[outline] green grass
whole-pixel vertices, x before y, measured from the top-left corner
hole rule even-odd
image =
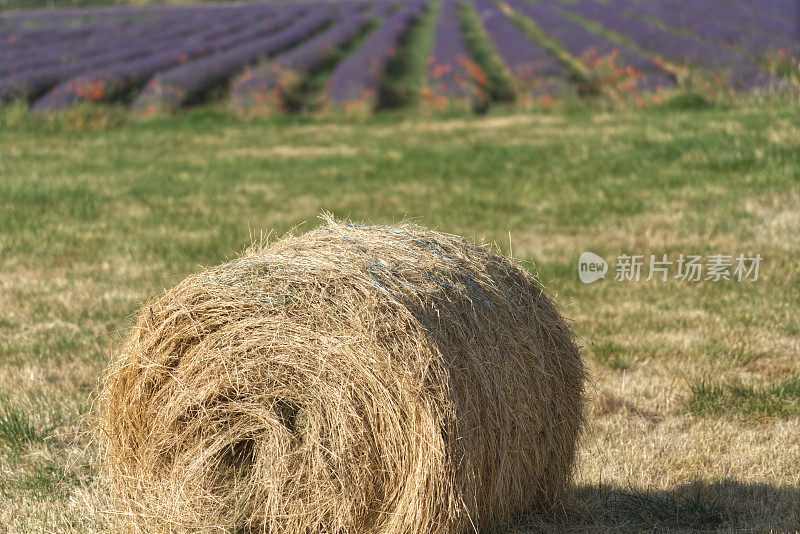
[[[717,529],[724,523],[725,517],[723,506],[711,496],[706,496],[699,492],[693,492],[683,495],[673,491],[652,492],[633,489],[625,490],[617,490],[606,488],[600,485],[595,496],[599,507],[600,516],[605,520],[613,523],[641,526],[651,524],[657,524],[673,529],[704,530],[708,531]]]
[[[427,82],[427,73],[428,59],[433,46],[434,30],[440,7],[440,3],[432,2],[426,6],[421,15],[415,19],[404,38],[397,54],[389,64],[387,68],[387,76],[382,80],[380,99],[380,106],[385,109],[395,108],[412,105],[418,103],[420,90]]]
[[[17,486],[19,490],[32,494],[36,498],[44,498],[56,496],[67,496],[74,485],[78,483],[77,478],[74,474],[68,473],[64,468],[51,462],[47,462],[36,466],[36,467],[27,471],[17,482]]]
[[[18,406],[13,406],[3,403],[0,407],[0,443],[10,448],[15,451],[18,451],[30,444],[43,441],[44,437],[32,420],[30,411]]]
[[[612,341],[606,341],[593,347],[594,359],[600,364],[614,370],[627,370],[631,365],[631,357],[627,348],[619,344]]]
[[[460,2],[460,12],[464,37],[473,59],[478,66],[487,74],[487,91],[491,100],[498,102],[513,102],[515,98],[515,89],[509,73],[499,56],[491,40],[486,33],[472,3],[468,2]]]
[[[787,418],[800,416],[800,376],[795,376],[764,386],[756,386],[740,384],[723,384],[707,379],[701,379],[691,385],[691,396],[687,402],[687,407],[690,412],[704,416],[731,416],[735,415],[751,418]]]
[[[696,110],[700,110],[707,109],[713,105],[704,97],[696,93],[688,92],[684,92],[676,95],[665,101],[661,108],[665,110],[681,111]]]
[[[125,335],[140,304],[201,268],[230,258],[264,232],[311,229],[321,211],[379,224],[411,218],[425,225],[498,244],[539,276],[573,324],[593,375],[593,387],[620,405],[590,416],[578,476],[578,490],[564,517],[538,530],[611,530],[620,523],[637,530],[740,528],[785,530],[793,519],[800,460],[791,442],[799,420],[797,343],[800,294],[796,241],[800,225],[800,135],[794,103],[777,100],[718,103],[679,93],[660,105],[608,113],[574,105],[555,106],[547,112],[505,114],[496,110],[481,118],[466,114],[435,121],[391,110],[361,122],[303,116],[242,120],[213,105],[150,121],[127,116],[114,107],[80,106],[56,117],[34,117],[17,104],[0,109],[0,390],[15,392],[0,403],[0,520],[18,531],[41,530],[47,514],[54,530],[93,533],[96,523],[81,502],[103,478],[87,420],[104,366]],[[588,249],[610,260],[621,254],[761,254],[764,260],[758,282],[614,282],[612,269],[605,280],[586,286],[577,277],[577,258]],[[700,494],[678,491],[684,481],[702,485]],[[729,479],[739,480],[735,486],[714,484]],[[541,517],[527,520],[534,532]],[[743,498],[759,504],[742,508]]]

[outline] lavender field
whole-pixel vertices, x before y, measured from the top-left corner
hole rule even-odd
[[[702,79],[711,87],[735,93],[796,91],[800,43],[800,5],[794,0],[770,0],[756,5],[744,0],[712,0],[704,2],[615,0],[570,2],[522,0],[410,1],[406,2],[350,0],[335,2],[319,1],[271,2],[0,12],[0,102],[27,101],[35,111],[57,111],[80,101],[113,101],[147,113],[176,110],[227,93],[230,107],[242,113],[256,107],[271,113],[287,111],[287,100],[306,97],[297,91],[307,78],[326,71],[321,99],[325,107],[371,111],[381,107],[381,90],[392,62],[414,43],[409,36],[424,17],[435,18],[426,78],[413,88],[418,100],[442,108],[456,102],[484,106],[488,97],[486,67],[472,58],[474,50],[464,38],[463,17],[476,15],[481,25],[479,35],[502,72],[496,73],[512,85],[518,103],[547,102],[570,95],[604,92],[619,94],[652,94]]]

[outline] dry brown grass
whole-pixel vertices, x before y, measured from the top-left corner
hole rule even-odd
[[[456,236],[428,231],[410,224],[384,228],[350,225],[328,219],[324,226],[298,237],[290,235],[268,246],[255,246],[237,259],[191,276],[142,309],[135,328],[110,369],[103,394],[102,440],[118,515],[146,531],[206,531],[216,527],[234,532],[351,533],[450,533],[472,531],[508,521],[529,509],[552,507],[562,497],[570,479],[582,417],[584,369],[571,332],[536,279],[509,260]]]

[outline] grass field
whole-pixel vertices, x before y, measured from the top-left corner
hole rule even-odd
[[[577,330],[592,376],[575,491],[558,515],[522,517],[512,532],[553,531],[740,529],[783,532],[800,529],[800,263],[800,130],[794,105],[778,103],[707,105],[686,97],[654,107],[616,112],[569,110],[433,120],[386,113],[362,123],[297,118],[247,122],[206,107],[175,118],[140,121],[112,115],[74,112],[70,120],[35,120],[11,109],[0,116],[0,532],[95,532],[110,527],[103,511],[100,456],[91,439],[91,408],[101,372],[141,302],[200,268],[230,258],[263,232],[311,228],[322,209],[361,221],[388,223],[410,218],[429,226],[495,243],[539,274]],[[577,257],[588,249],[611,261],[621,254],[762,255],[759,278],[756,282],[613,281],[613,266],[606,279],[587,286],[578,280]]]

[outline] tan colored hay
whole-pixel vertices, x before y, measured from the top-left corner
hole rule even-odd
[[[408,225],[385,228],[355,226],[328,220],[324,226],[298,237],[287,236],[267,247],[254,247],[234,261],[193,275],[142,309],[137,324],[105,378],[101,427],[110,481],[120,516],[146,531],[211,531],[289,533],[461,533],[504,521],[532,507],[552,506],[568,484],[582,415],[584,369],[570,330],[534,277],[510,261],[461,238]]]

